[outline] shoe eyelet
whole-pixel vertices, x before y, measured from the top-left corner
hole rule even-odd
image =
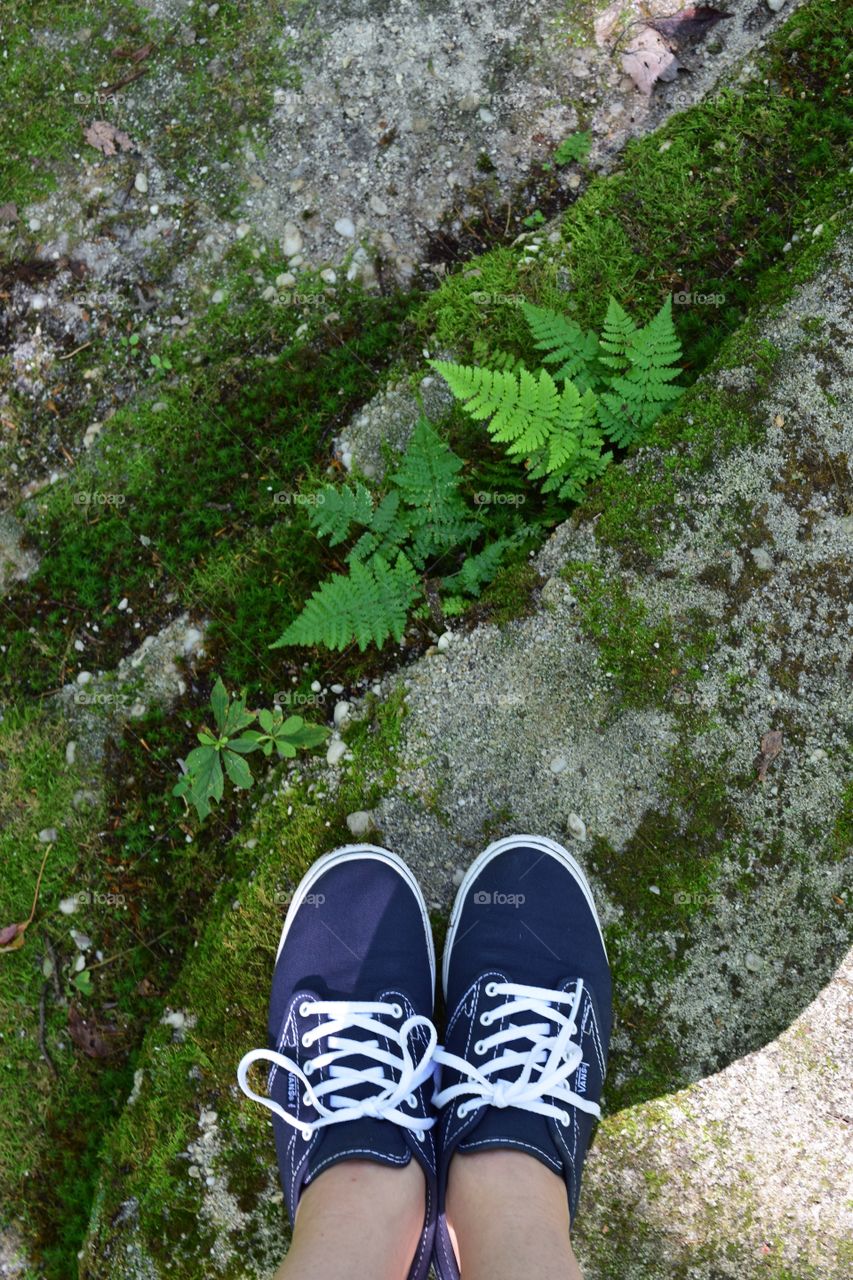
[[[308,1076],[313,1072],[314,1066],[313,1061],[309,1060],[303,1064],[303,1070],[305,1075]]]
[[[307,1092],[303,1093],[302,1102],[304,1106],[308,1107],[312,1106],[310,1097]]]
[[[492,982],[487,983],[484,989],[486,995],[491,997],[497,995],[497,985],[494,981],[490,981]]]
[[[307,1131],[302,1130],[302,1137],[304,1141],[309,1142],[313,1134]]]
[[[461,1120],[464,1119],[467,1114],[467,1109],[464,1103],[457,1108],[457,1118]]]
[[[485,1052],[485,1048],[484,1041],[478,1041],[474,1046],[474,1051],[478,1056],[482,1056]]]
[[[403,1017],[403,1010],[400,1004],[396,1003],[391,1006],[391,1016],[399,1019]]]
[[[418,1130],[414,1130],[415,1136],[418,1141],[422,1143],[426,1141],[426,1135],[424,1131]]]
[[[405,1101],[407,1105],[413,1109],[417,1109],[418,1103],[417,1099],[415,1094],[410,1094]]]
[[[489,1026],[491,1023],[491,1016],[487,1013],[483,1013],[480,1017],[479,1021],[482,1026]]]
[[[303,1048],[309,1048],[313,1044],[313,1040],[310,1035],[311,1034],[306,1032],[302,1035],[300,1043]]]
[[[300,1003],[298,1012],[300,1017],[305,1017],[309,1016],[310,1012],[310,1003],[306,1001]]]

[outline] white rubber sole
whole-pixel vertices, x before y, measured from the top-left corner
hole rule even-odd
[[[276,957],[278,959],[297,911],[321,876],[332,867],[341,863],[358,858],[380,861],[396,870],[411,888],[417,900],[421,913],[429,953],[433,993],[435,989],[436,965],[434,944],[428,910],[421,888],[410,869],[400,856],[381,847],[368,844],[355,844],[341,847],[322,856],[314,862],[297,887],[285,917]]]
[[[453,907],[444,950],[442,974],[443,989],[446,996],[449,963],[459,921],[468,891],[485,866],[504,851],[517,847],[526,847],[540,850],[542,854],[553,857],[569,870],[583,892],[594,917],[606,956],[606,949],[603,934],[589,883],[580,866],[571,854],[560,845],[546,837],[527,835],[516,835],[498,840],[485,849],[470,866],[458,890]]]

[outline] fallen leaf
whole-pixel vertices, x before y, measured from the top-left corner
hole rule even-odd
[[[647,24],[665,38],[676,42],[687,41],[703,37],[721,20],[731,18],[732,14],[707,5],[686,7],[674,15],[648,18]]]
[[[128,134],[106,121],[94,121],[84,131],[84,138],[92,146],[107,156],[115,155],[120,151],[128,151],[134,149],[134,145]]]
[[[115,1028],[101,1026],[93,1019],[88,1021],[74,1004],[69,1007],[68,1018],[68,1030],[70,1038],[87,1056],[97,1059],[105,1059],[113,1054],[115,1046],[108,1041],[106,1037],[116,1035]]]
[[[642,93],[649,95],[657,81],[671,82],[677,78],[678,71],[681,65],[660,34],[647,26],[631,40],[622,57],[622,67]]]
[[[22,948],[25,938],[25,934],[34,917],[39,897],[40,887],[47,858],[53,846],[50,842],[46,848],[42,860],[36,883],[32,905],[28,919],[24,922],[15,923],[4,927],[0,930],[0,953],[14,951]]]
[[[776,759],[782,750],[783,736],[781,731],[773,730],[765,733],[761,739],[759,755],[756,760],[757,780],[763,782],[766,778],[767,772],[771,763]]]
[[[17,205],[13,202],[8,202],[0,205],[0,224],[7,224],[14,223],[19,218]]]
[[[0,951],[9,951],[16,950],[23,946],[26,924],[20,923],[16,923],[0,929]]]
[[[156,46],[153,41],[135,49],[121,48],[116,48],[113,52],[113,56],[117,59],[123,59],[138,63],[149,57]]]

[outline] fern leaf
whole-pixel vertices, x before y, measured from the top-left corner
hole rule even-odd
[[[581,391],[593,385],[595,365],[599,354],[599,342],[597,336],[591,331],[584,332],[574,321],[555,311],[525,303],[522,308],[535,341],[535,348],[548,353],[543,356],[544,363],[560,365],[554,375],[556,381],[571,379],[577,382]]]
[[[518,381],[512,372],[500,370],[491,370],[474,366],[464,366],[445,361],[431,360],[430,365],[444,378],[457,400],[461,402],[469,416],[477,420],[488,418],[517,401],[519,392]]]
[[[354,524],[365,526],[369,524],[373,516],[373,501],[369,490],[359,482],[355,487],[326,485],[317,493],[315,505],[310,509],[309,518],[312,528],[333,546],[345,540]]]
[[[338,574],[328,579],[312,595],[302,611],[273,646],[322,644],[331,649],[341,650],[355,640],[362,652],[372,642],[380,648],[391,635],[398,641],[402,638],[408,612],[420,589],[418,577],[407,558],[400,553],[393,568],[379,555],[368,563],[354,562],[349,575]]]
[[[600,342],[601,350],[600,360],[603,365],[618,370],[625,370],[629,364],[627,352],[631,337],[637,330],[636,324],[615,299],[610,297]]]
[[[458,572],[443,579],[442,586],[451,591],[472,596],[479,596],[484,586],[491,582],[507,549],[511,545],[513,540],[509,538],[500,538],[489,544],[476,555],[466,558]],[[441,607],[447,611],[443,600]]]
[[[609,390],[601,396],[600,422],[616,445],[624,446],[646,432],[668,405],[680,397],[683,389],[670,385],[682,370],[675,363],[681,356],[681,346],[673,324],[671,298],[667,298],[660,310],[647,325],[631,334],[626,349],[629,366],[626,372],[613,376]]]

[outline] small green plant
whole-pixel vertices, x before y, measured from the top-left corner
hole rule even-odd
[[[554,161],[559,167],[573,162],[583,162],[588,157],[592,144],[592,133],[581,131],[568,136],[556,149],[554,153]]]
[[[427,617],[439,597],[442,614],[460,613],[493,577],[504,554],[522,532],[495,539],[474,555],[469,551],[483,531],[483,518],[469,506],[459,489],[463,463],[423,418],[417,425],[405,454],[391,477],[387,492],[378,499],[362,484],[338,487],[330,484],[317,492],[309,517],[313,529],[334,547],[348,540],[352,543],[346,559],[350,572],[333,574],[313,593],[303,610],[273,646],[321,644],[339,650],[355,641],[363,652],[371,642],[380,648],[390,637],[401,640],[409,615]],[[448,573],[453,555],[460,564]]]
[[[600,337],[559,313],[527,303],[521,304],[537,350],[543,351],[543,364],[557,366],[553,374],[545,367],[531,373],[519,361],[501,352],[491,360],[492,367],[466,366],[435,360],[429,362],[443,377],[467,413],[476,420],[488,420],[488,431],[494,441],[505,446],[509,456],[523,462],[531,479],[542,481],[543,492],[557,492],[560,498],[578,500],[588,482],[600,475],[613,457],[604,447],[607,440],[622,448],[643,437],[665,408],[682,394],[682,389],[671,384],[679,373],[680,344],[673,325],[670,297],[647,325],[640,328],[616,301],[611,297]]]
[[[532,230],[545,223],[546,220],[544,215],[538,208],[522,220],[524,225]]]
[[[244,695],[231,699],[219,677],[214,686],[210,700],[216,731],[203,727],[197,734],[200,746],[191,751],[184,764],[185,772],[173,789],[173,795],[184,797],[187,803],[194,805],[201,821],[211,813],[211,801],[222,800],[226,774],[237,789],[249,789],[253,784],[253,776],[245,757],[258,749],[268,756],[275,750],[279,758],[294,758],[299,748],[309,748],[321,745],[329,732],[323,727],[306,723],[300,715],[284,718],[280,709],[252,711],[246,708]],[[257,720],[261,730],[249,729]]]
[[[150,355],[150,363],[155,372],[162,374],[171,371],[173,366],[171,362],[167,357],[156,354]]]

